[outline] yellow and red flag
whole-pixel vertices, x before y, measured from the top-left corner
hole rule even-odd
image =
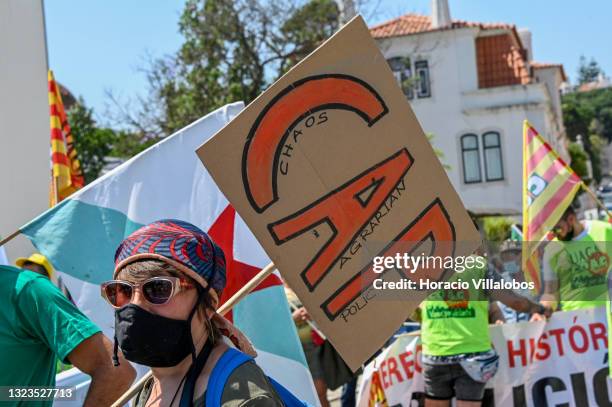
[[[84,179],[80,164],[74,144],[74,141],[63,104],[60,92],[51,70],[48,71],[48,95],[50,111],[51,145],[51,173],[52,177],[50,199],[50,206],[54,206],[65,198],[84,186]]]
[[[535,288],[538,292],[541,286],[538,248],[541,241],[550,240],[550,232],[572,201],[582,181],[564,161],[527,121],[524,121],[523,130],[523,267],[526,272],[527,278],[535,283]]]
[[[372,376],[369,398],[368,403],[368,407],[388,407],[388,405],[380,377],[379,371],[375,371]]]

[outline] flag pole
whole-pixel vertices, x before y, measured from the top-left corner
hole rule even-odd
[[[605,211],[610,218],[612,218],[612,212],[609,211],[601,201],[589,187],[583,182],[581,182],[581,185],[583,189],[587,192],[596,203],[599,206]]]
[[[217,311],[218,314],[223,315],[227,313],[241,300],[271,274],[275,269],[274,263],[270,263],[250,280],[229,299],[225,303],[221,305]],[[138,393],[145,384],[148,379],[152,376],[152,372],[149,370],[145,375],[128,389],[118,400],[113,403],[111,407],[120,407],[124,405]]]
[[[52,183],[53,197],[54,201],[51,206],[54,206],[58,204],[59,202],[58,184],[57,179],[59,178],[55,176],[52,171]]]
[[[11,234],[5,238],[0,240],[0,247],[1,247],[10,241],[21,233],[21,231],[22,230],[18,229]]]

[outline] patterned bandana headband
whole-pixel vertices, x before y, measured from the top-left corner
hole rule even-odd
[[[128,264],[142,259],[156,259],[166,262],[195,280],[205,288],[212,287],[214,291],[209,291],[214,302],[218,304],[219,298],[226,283],[226,264],[223,252],[212,240],[207,234],[192,224],[183,221],[171,219],[165,219],[154,222],[139,229],[123,240],[116,251],[114,277]],[[254,357],[258,354],[248,339],[240,330],[222,316],[216,313],[211,318],[211,323],[215,325],[223,335],[229,338],[237,348]],[[115,339],[115,354],[117,351],[117,343]],[[115,365],[119,364],[115,356]]]
[[[219,297],[226,283],[226,271],[225,258],[223,252],[212,240],[207,234],[192,224],[183,221],[171,219],[165,219],[154,222],[139,229],[123,240],[116,251],[114,277],[115,278],[121,269],[128,264],[139,260],[150,259],[156,259],[166,262],[195,280],[205,288],[211,286]]]

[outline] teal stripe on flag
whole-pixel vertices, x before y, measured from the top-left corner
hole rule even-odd
[[[116,210],[101,207],[75,200],[68,199],[40,216],[21,229],[22,233],[29,237],[38,250],[48,258],[56,269],[82,280],[92,283],[99,284],[112,278],[114,267],[114,257],[116,249],[125,236],[142,226],[128,219],[126,215]]]
[[[234,306],[233,313],[233,320],[235,324],[252,342],[257,349],[268,352],[294,360],[307,367],[307,364],[287,302],[283,286],[273,286],[251,293]]]

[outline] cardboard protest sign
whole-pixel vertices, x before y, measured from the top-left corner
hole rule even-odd
[[[427,293],[407,290],[391,300],[376,300],[380,293],[371,286],[378,275],[372,272],[372,257],[393,251],[393,242],[402,241],[415,250],[422,242],[428,242],[431,253],[442,255],[465,255],[477,248],[479,236],[390,70],[361,17],[357,17],[274,84],[196,152],[221,189],[253,232],[283,276],[299,297],[311,315],[351,368],[356,369],[380,347],[412,312]],[[444,269],[423,271],[428,278],[439,279]],[[394,271],[390,278],[413,277]],[[378,241],[379,250],[367,245]]]

